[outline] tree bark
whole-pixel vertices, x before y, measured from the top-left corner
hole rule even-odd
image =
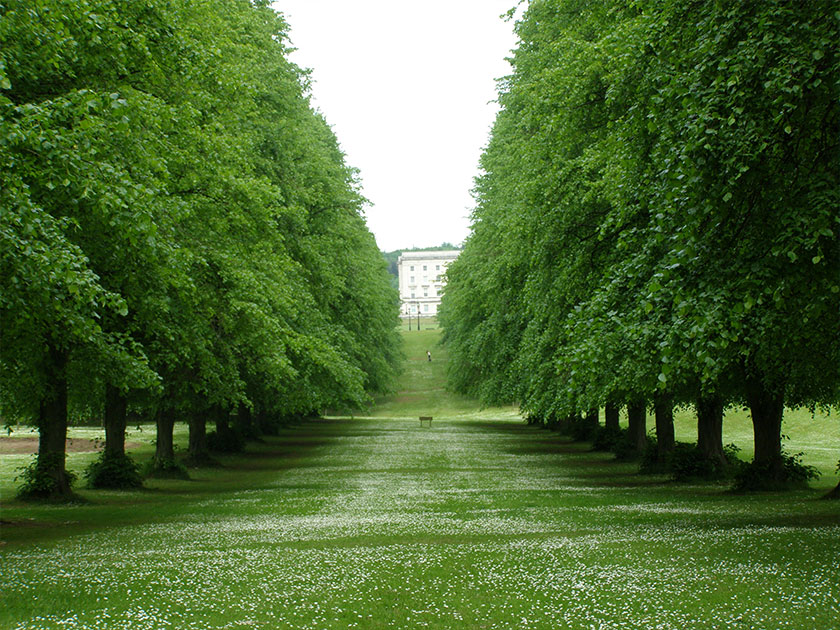
[[[217,437],[222,440],[226,440],[229,436],[230,432],[229,421],[229,415],[225,409],[215,404],[209,411],[214,423]]]
[[[275,436],[279,434],[279,426],[280,422],[277,416],[276,412],[268,412],[264,410],[260,410],[255,415],[257,429],[260,435],[266,435]]]
[[[572,435],[574,427],[580,423],[581,419],[580,413],[575,413],[563,417],[560,421],[557,429],[560,434],[566,436]]]
[[[48,358],[46,392],[40,403],[38,423],[39,431],[39,447],[36,466],[40,473],[48,476],[51,482],[51,490],[37,494],[46,498],[68,498],[72,496],[69,477],[66,470],[67,402],[67,380],[66,371],[68,359],[68,352],[51,345],[48,349]]]
[[[587,411],[585,418],[586,424],[594,428],[597,428],[599,424],[599,408],[594,408]]]
[[[759,378],[753,375],[748,375],[746,379],[746,395],[751,413],[754,432],[754,441],[755,449],[754,464],[769,466],[771,474],[780,478],[783,472],[781,452],[781,429],[784,407],[784,397],[781,388],[775,389],[770,388]]]
[[[718,395],[699,395],[696,401],[698,442],[698,448],[705,458],[713,462],[720,467],[725,467],[728,463],[723,450],[722,437],[723,407],[723,399]]]
[[[214,421],[216,433],[216,440],[214,445],[212,445],[213,450],[224,453],[238,452],[242,450],[243,444],[239,436],[231,426],[229,410],[219,405],[215,405],[211,408],[210,413]]]
[[[105,443],[105,454],[112,456],[125,456],[125,435],[127,423],[127,399],[124,393],[118,388],[108,383],[105,388],[105,397],[104,420],[106,438]]]
[[[189,436],[188,443],[188,456],[189,462],[193,465],[200,465],[212,461],[207,447],[206,426],[206,417],[204,411],[195,411],[191,410],[188,415]]]
[[[161,407],[156,414],[156,438],[155,461],[156,465],[163,464],[174,461],[175,457],[174,450],[174,441],[173,437],[175,418],[171,410]]]
[[[609,431],[617,432],[620,430],[619,421],[619,405],[607,402],[605,406],[605,428]]]
[[[256,424],[251,410],[247,405],[240,403],[237,410],[236,423],[241,434],[249,439],[259,439],[260,433]]]
[[[647,445],[646,434],[646,405],[644,401],[635,401],[628,404],[627,408],[628,414],[628,434],[632,450],[640,454],[644,451]]]
[[[657,440],[657,462],[661,464],[668,461],[675,448],[675,436],[673,412],[673,400],[669,395],[663,394],[656,394],[654,401],[655,425]]]

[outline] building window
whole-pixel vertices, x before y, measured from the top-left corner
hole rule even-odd
[[[415,283],[415,277],[413,276],[410,277],[410,282],[411,284]]]
[[[436,271],[440,271],[440,265],[436,265]]]
[[[410,266],[410,271],[414,271],[414,266],[412,266],[414,265]]]
[[[415,298],[415,292],[412,291],[411,293],[411,297],[412,299]]]
[[[424,304],[424,311],[427,312],[429,311],[429,306],[428,304]]]
[[[428,289],[426,288],[425,287],[423,291],[424,297],[428,297]]]
[[[427,271],[427,266],[425,265],[423,265],[423,271]]]

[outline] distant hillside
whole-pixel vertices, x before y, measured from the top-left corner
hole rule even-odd
[[[418,251],[432,251],[455,250],[460,250],[463,248],[444,241],[440,246],[402,249],[389,252],[382,252],[383,256],[388,264],[388,270],[391,275],[391,283],[394,288],[398,288],[398,273],[397,262],[401,254],[405,252]]]

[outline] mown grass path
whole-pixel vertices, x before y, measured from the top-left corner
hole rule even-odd
[[[476,628],[831,628],[838,627],[840,536],[836,507],[807,494],[733,498],[709,487],[671,487],[623,477],[615,464],[547,434],[510,421],[441,421],[429,429],[409,420],[326,420],[288,431],[284,442],[264,444],[236,465],[248,473],[252,487],[206,492],[190,499],[175,495],[169,508],[156,513],[163,490],[151,491],[133,507],[139,523],[101,526],[54,525],[54,535],[39,541],[15,540],[2,549],[0,628],[385,628],[389,627]],[[102,507],[82,506],[63,511],[65,517]]]
[[[91,505],[31,508],[9,501],[3,508],[5,546],[0,547],[0,627],[31,630],[61,628],[135,629],[310,628],[610,628],[778,628],[827,629],[840,627],[840,516],[836,502],[819,501],[814,491],[744,497],[728,495],[718,486],[680,486],[633,474],[632,468],[521,422],[506,410],[473,411],[435,419],[429,429],[413,417],[333,418],[290,428],[239,456],[225,459],[223,468],[198,470],[190,482],[156,481],[144,492],[87,493]],[[416,413],[418,404],[443,405],[440,391],[432,401],[392,402],[389,412]],[[421,372],[432,368],[418,362],[411,377],[434,391]]]

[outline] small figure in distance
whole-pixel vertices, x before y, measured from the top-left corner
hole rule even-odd
[[[427,350],[427,356],[429,363],[432,360],[430,351]]]

